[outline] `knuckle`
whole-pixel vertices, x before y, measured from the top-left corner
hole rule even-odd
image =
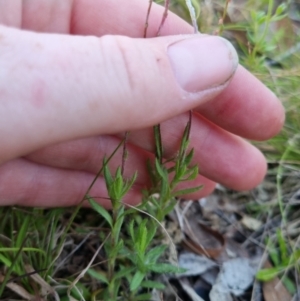
[[[142,85],[141,77],[139,73],[140,68],[138,62],[142,62],[141,61],[140,53],[132,39],[125,37],[109,35],[105,35],[100,39],[102,52],[105,60],[109,62],[108,67],[113,72],[112,75],[115,82],[118,86],[121,85],[123,92],[127,91],[131,95],[140,92]]]

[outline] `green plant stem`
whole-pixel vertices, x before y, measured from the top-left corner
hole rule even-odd
[[[23,250],[23,248],[25,244],[28,237],[27,235],[23,240],[21,245],[20,245],[18,250],[12,262],[5,275],[2,283],[0,287],[0,297],[1,297],[8,281],[11,274],[14,268],[14,267],[18,260]]]
[[[259,40],[255,45],[253,49],[251,54],[253,62],[255,62],[255,60],[257,53],[259,50],[259,46],[261,43],[261,42],[265,40],[270,24],[270,21],[272,16],[272,12],[274,5],[274,0],[269,0],[268,7],[266,23],[265,23],[263,32],[260,39]],[[258,33],[260,29],[257,22],[255,22],[255,34],[259,34]]]

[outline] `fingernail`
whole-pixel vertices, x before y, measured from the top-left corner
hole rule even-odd
[[[234,48],[231,43],[221,37],[196,35],[196,36],[182,40],[170,45],[168,49],[168,54],[176,79],[179,84],[185,91],[194,93],[203,91],[207,89],[219,86],[227,82],[235,71],[238,65],[238,57]]]

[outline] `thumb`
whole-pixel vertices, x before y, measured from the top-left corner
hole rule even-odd
[[[213,97],[224,88],[233,74],[238,64],[237,54],[229,42],[221,38],[203,35],[172,36],[149,39],[133,39],[122,36],[87,37],[66,35],[44,34],[23,31],[2,26],[0,30],[0,80],[0,134],[2,141],[2,147],[0,153],[0,162],[20,156],[50,144],[92,135],[115,133],[127,130],[142,128],[153,125],[188,110]]]

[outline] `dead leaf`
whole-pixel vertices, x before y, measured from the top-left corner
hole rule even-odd
[[[204,255],[210,258],[217,258],[224,249],[225,244],[225,240],[222,234],[212,229],[205,226],[198,222],[193,220],[188,220],[190,221],[185,220],[185,227],[184,231],[186,235],[182,242],[185,247],[191,251],[199,255]]]
[[[217,296],[220,292],[220,295],[224,294],[225,295],[231,295],[239,296],[243,294],[253,283],[256,271],[251,265],[250,261],[245,258],[236,258],[224,262],[220,272],[214,285],[211,293]]]
[[[8,282],[6,285],[7,289],[8,288],[15,293],[26,300],[34,300],[35,298],[35,296],[30,294],[30,293],[26,291],[23,287],[13,282]],[[4,276],[0,275],[0,283],[2,283],[4,279]],[[42,298],[41,300],[43,300]]]
[[[200,223],[199,216],[192,212],[188,216],[183,214],[181,221],[182,227],[181,231],[184,233],[184,237],[182,241],[183,246],[185,246],[187,250],[191,251],[199,255],[204,255],[210,258],[214,258],[218,257],[220,253],[224,250],[225,242],[223,235],[216,231]],[[167,216],[179,225],[178,216],[180,213],[176,214],[172,213]]]
[[[265,301],[288,301],[292,300],[292,297],[285,287],[284,287],[282,283],[278,277],[277,277],[272,280],[267,282],[263,282],[263,294]],[[265,261],[264,268],[269,268],[273,267],[269,261]]]
[[[179,258],[178,262],[180,267],[186,269],[187,271],[183,273],[179,274],[182,276],[194,276],[199,275],[204,273],[208,270],[212,268],[217,266],[217,264],[213,261],[204,256],[195,255],[194,253],[182,253],[179,257]]]
[[[42,296],[46,296],[49,294],[58,296],[54,289],[37,273],[33,273],[36,271],[30,265],[26,264],[25,267],[26,272],[31,275],[28,276],[34,280],[34,281],[40,285],[41,289],[41,294]]]
[[[210,301],[233,301],[232,297],[231,297],[230,293],[226,293],[219,291],[217,286],[214,285],[209,295]]]
[[[247,215],[243,215],[241,222],[243,226],[244,226],[250,230],[256,231],[260,228],[262,227],[262,222],[254,218]]]

